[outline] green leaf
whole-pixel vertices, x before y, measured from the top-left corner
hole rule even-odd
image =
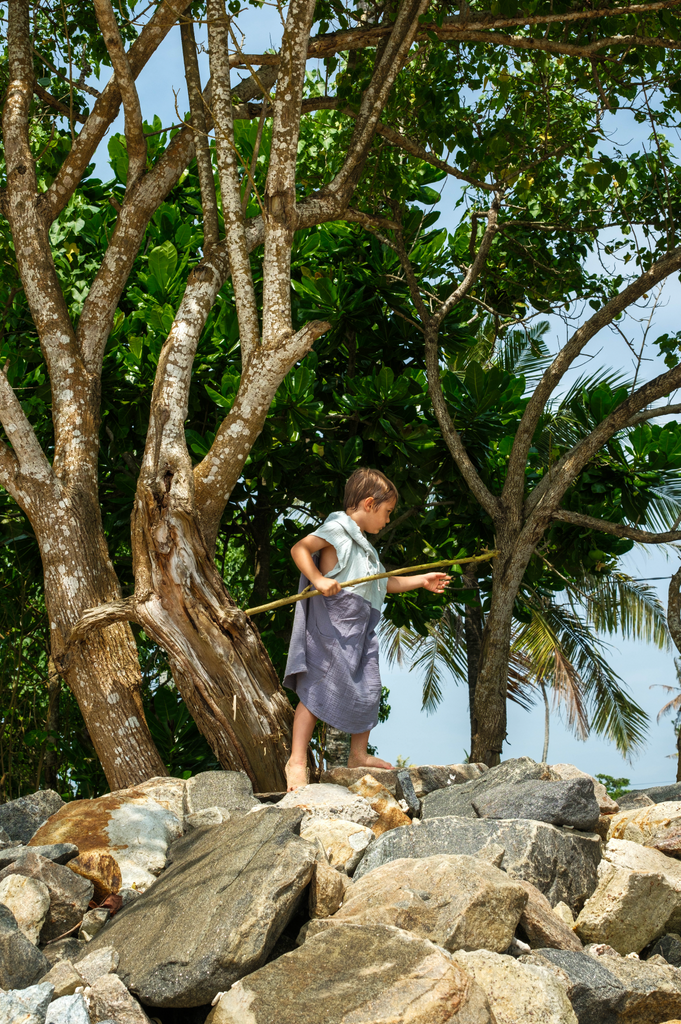
[[[178,264],[178,253],[176,247],[171,241],[167,240],[159,246],[154,247],[149,254],[149,267],[156,280],[162,289],[166,289],[173,277]]]

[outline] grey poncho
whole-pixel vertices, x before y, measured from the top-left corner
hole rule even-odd
[[[376,727],[381,691],[378,639],[375,632],[387,587],[387,580],[381,580],[348,588],[329,598],[318,596],[297,603],[284,681],[284,685],[295,691],[302,702],[314,715],[333,727],[349,733],[362,733]],[[384,571],[377,553],[355,522],[344,512],[334,512],[312,534],[329,542],[335,549],[339,561],[327,575],[341,582]],[[301,574],[299,592],[309,584],[308,579]]]

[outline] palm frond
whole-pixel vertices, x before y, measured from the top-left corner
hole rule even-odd
[[[654,588],[646,583],[634,579],[627,574],[618,571],[610,573],[584,574],[577,582],[580,592],[587,595],[587,614],[598,632],[611,634],[618,633],[624,638],[653,644],[662,650],[670,650],[671,644],[667,625],[665,609]]]

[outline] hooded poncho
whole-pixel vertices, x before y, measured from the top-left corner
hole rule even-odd
[[[377,725],[381,691],[376,629],[387,588],[387,580],[379,580],[345,589],[329,599],[320,595],[297,603],[284,681],[284,685],[295,691],[302,702],[314,715],[331,726],[348,733],[364,733]],[[339,561],[326,575],[341,582],[385,571],[376,551],[353,520],[344,512],[334,512],[312,533],[334,546]],[[301,574],[299,592],[309,585],[309,580]]]

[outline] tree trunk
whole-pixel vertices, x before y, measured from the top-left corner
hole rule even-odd
[[[250,608],[267,602],[268,597],[271,557],[271,531],[274,517],[269,494],[265,481],[261,479],[258,486],[253,517],[250,524],[250,533],[252,540],[254,559],[254,583],[250,599]]]
[[[479,670],[480,654],[482,640],[483,624],[482,613],[478,597],[478,603],[474,606],[467,604],[464,619],[464,629],[466,642],[467,662],[467,676],[469,695],[470,737],[469,749],[472,750],[474,739],[477,732],[477,721],[475,711],[475,698]],[[465,566],[462,576],[465,588],[478,590],[477,577],[478,569],[474,563]]]
[[[58,766],[59,762],[57,745],[59,736],[60,720],[59,709],[61,690],[61,679],[51,656],[48,663],[48,707],[46,721],[46,731],[48,735],[46,746],[44,762],[44,778],[47,788],[56,789],[58,782]]]

